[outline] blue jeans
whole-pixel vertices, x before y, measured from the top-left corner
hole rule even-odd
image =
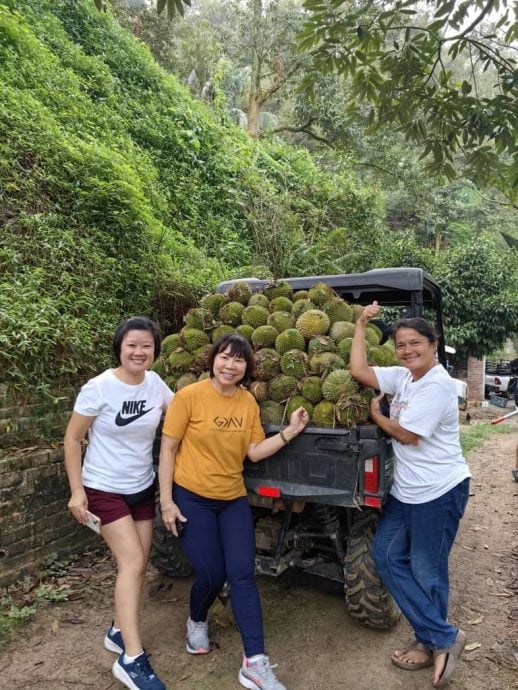
[[[182,547],[192,565],[196,575],[190,594],[190,617],[195,622],[206,621],[209,609],[228,578],[230,588],[230,597],[233,613],[241,634],[246,657],[264,653],[264,641],[261,605],[255,578],[255,538],[254,525],[250,507],[246,496],[231,500],[217,500],[203,497],[174,484],[173,497],[187,520],[181,534]]]
[[[413,628],[416,639],[433,650],[447,648],[455,642],[458,630],[447,621],[449,585],[448,559],[458,528],[460,519],[464,513],[469,495],[469,479],[465,479],[447,493],[432,501],[419,504],[402,503],[391,495],[387,502],[374,540],[373,555],[379,575]]]

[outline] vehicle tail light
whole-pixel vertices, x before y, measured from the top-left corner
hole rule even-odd
[[[379,497],[370,496],[366,496],[364,499],[364,505],[369,507],[380,508],[381,508],[382,504],[382,499]]]
[[[499,377],[497,376],[495,376],[495,384],[497,385],[501,385],[501,381]]]
[[[281,494],[281,490],[277,487],[267,486],[259,486],[257,492],[259,496],[274,498],[279,498]]]
[[[366,459],[364,467],[364,493],[374,494],[378,492],[379,488],[379,471],[380,461],[379,456],[373,456]]]

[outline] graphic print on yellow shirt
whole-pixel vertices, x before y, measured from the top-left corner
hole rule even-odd
[[[181,440],[175,459],[174,482],[180,486],[204,497],[229,500],[246,494],[242,473],[244,460],[249,445],[263,440],[265,436],[261,425],[258,405],[252,395],[239,386],[232,397],[221,395],[207,379],[181,389],[175,396],[168,408],[164,422],[162,433],[167,436]]]

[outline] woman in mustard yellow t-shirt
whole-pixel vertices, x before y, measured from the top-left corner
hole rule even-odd
[[[210,651],[207,619],[208,611],[225,582],[229,580],[232,609],[242,637],[244,648],[244,660],[238,676],[241,685],[252,690],[287,690],[278,680],[265,654],[260,600],[255,580],[255,546],[254,525],[242,474],[244,457],[257,462],[275,453],[304,429],[308,421],[307,412],[301,407],[292,414],[289,425],[279,434],[266,438],[260,420],[259,408],[254,398],[242,385],[249,382],[253,369],[253,354],[249,342],[235,333],[223,336],[212,348],[208,359],[210,378],[183,388],[175,396],[168,408],[163,426],[159,473],[162,516],[165,526],[177,536],[180,522],[182,546],[196,573],[190,596],[190,616],[187,622],[187,651],[192,654],[204,654]]]

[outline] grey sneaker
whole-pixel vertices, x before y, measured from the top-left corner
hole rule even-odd
[[[279,682],[273,670],[277,665],[270,664],[268,656],[262,655],[252,662],[245,658],[242,666],[239,672],[238,679],[242,686],[250,690],[287,690],[285,686]]]
[[[208,633],[208,622],[194,622],[189,618],[187,621],[186,650],[191,654],[206,654],[210,652],[210,645]]]

